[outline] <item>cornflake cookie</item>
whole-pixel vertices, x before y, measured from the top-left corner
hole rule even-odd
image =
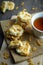
[[[23,28],[19,25],[13,25],[9,30],[10,34],[16,36],[22,36],[23,32],[24,32]]]
[[[21,35],[22,37],[23,32],[24,32],[23,28],[19,25],[12,25],[12,27],[6,32],[6,36],[9,38],[15,39],[16,37],[18,39]]]
[[[11,1],[3,1],[1,6],[1,10],[4,14],[6,11],[7,10],[13,10],[15,6],[15,3]]]
[[[22,46],[22,44],[21,40],[13,40],[15,41],[11,41],[9,45],[10,48],[17,48],[21,46]]]
[[[11,1],[9,1],[8,4],[8,10],[13,10],[15,6],[15,3]]]
[[[20,12],[19,12],[17,16],[17,20],[22,27],[24,27],[28,25],[29,25],[31,18],[32,17],[30,13],[29,13],[24,10]]]
[[[22,46],[21,46],[16,49],[17,53],[23,56],[29,56],[31,48],[31,47],[27,41],[22,41]]]

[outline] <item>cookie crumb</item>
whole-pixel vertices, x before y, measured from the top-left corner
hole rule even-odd
[[[17,10],[20,8],[17,6],[16,9]]]
[[[28,9],[24,9],[21,11],[26,11]]]
[[[33,39],[33,36],[30,36],[29,39],[30,43]]]
[[[34,65],[34,61],[33,63],[32,59],[28,59],[29,65]]]
[[[30,53],[29,56],[32,56],[32,53]]]
[[[6,59],[8,59],[10,57],[8,52],[4,52],[3,54],[3,58]]]
[[[37,49],[38,48],[34,47],[33,46],[32,51],[36,51]]]
[[[36,40],[37,45],[40,46],[41,46],[40,40]]]
[[[7,63],[1,62],[1,65],[9,65]]]
[[[22,1],[21,6],[24,6],[24,2],[23,3]]]
[[[40,65],[40,61],[36,64]]]
[[[37,10],[37,8],[33,7],[32,10]]]

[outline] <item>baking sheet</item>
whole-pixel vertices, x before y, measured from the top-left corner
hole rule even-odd
[[[36,56],[42,54],[43,54],[43,39],[39,39],[34,36],[27,33],[24,33],[24,34],[21,39],[28,40],[30,44],[32,47],[32,48],[35,47],[38,49],[34,52],[31,53],[33,54],[28,57],[24,57],[17,54],[12,50],[10,50],[12,56],[15,62],[15,63],[23,61]],[[5,31],[15,23],[15,20],[3,20],[5,21],[1,21],[1,26],[5,37]],[[39,40],[42,45],[40,46],[37,45],[36,40],[36,39]],[[33,37],[32,40],[29,41],[30,37]],[[6,38],[6,43],[8,43],[8,40]]]

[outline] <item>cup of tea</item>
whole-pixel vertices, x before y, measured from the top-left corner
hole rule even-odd
[[[39,38],[43,38],[43,12],[39,12],[39,13],[34,14],[31,20],[32,29],[35,36]]]

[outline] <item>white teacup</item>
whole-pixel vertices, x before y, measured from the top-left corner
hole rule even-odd
[[[43,31],[42,31],[38,29],[34,26],[34,21],[37,19],[42,17],[43,19],[43,12],[39,12],[39,13],[34,14],[31,20],[31,23],[34,35],[38,37],[39,38],[43,38]]]

